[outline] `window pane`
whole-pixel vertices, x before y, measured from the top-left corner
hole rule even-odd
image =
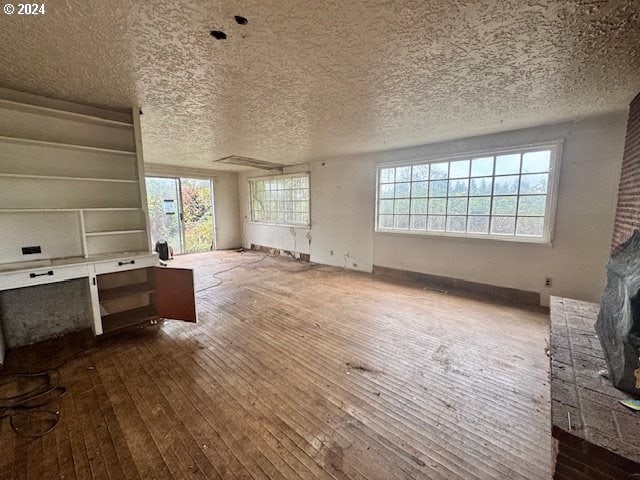
[[[379,205],[379,213],[384,214],[392,214],[393,212],[394,205],[394,201],[392,200],[380,200]]]
[[[428,183],[430,182],[413,182],[412,185],[411,196],[414,197],[427,197],[428,191]]]
[[[514,235],[515,227],[515,217],[492,217],[491,222],[491,233],[498,235]]]
[[[429,178],[429,165],[427,164],[425,165],[415,165],[413,166],[412,175],[412,180],[417,181],[424,180],[428,180]]]
[[[518,216],[544,216],[546,208],[546,196],[543,195],[537,196],[526,196],[520,197],[518,209]]]
[[[543,235],[544,223],[544,218],[540,217],[522,217],[518,218],[517,225],[517,231],[516,235],[521,236],[535,236],[540,237]]]
[[[460,178],[469,177],[470,160],[464,160],[462,161],[456,161],[450,163],[450,169],[449,178]]]
[[[506,155],[496,156],[495,175],[501,175],[519,173],[520,171],[520,154],[510,154]]]
[[[549,149],[544,151],[534,152],[530,152],[523,154],[522,167],[522,173],[527,173],[548,172],[550,165],[550,153]]]
[[[473,159],[471,163],[471,177],[492,176],[493,174],[493,157],[485,157],[481,158]]]
[[[517,201],[517,197],[513,196],[507,197],[494,197],[493,202],[492,215],[514,215],[514,217],[516,213]]]
[[[409,209],[410,203],[409,199],[397,199],[396,201],[395,199],[394,212],[396,214],[407,214],[409,213]]]
[[[446,214],[447,200],[446,198],[433,198],[429,200],[429,209],[428,213],[431,215],[436,214]]]
[[[522,194],[546,194],[548,187],[548,173],[543,174],[522,175],[520,192]]]
[[[412,215],[410,221],[410,229],[413,230],[426,230],[427,216],[425,215]]]
[[[492,190],[493,178],[491,177],[487,177],[483,178],[472,178],[470,181],[470,191],[469,195],[474,196],[491,195]]]
[[[491,206],[491,197],[473,197],[469,199],[469,215],[489,215]]]
[[[395,197],[398,198],[408,198],[410,193],[410,183],[396,183],[395,186]]]
[[[490,216],[474,216],[468,218],[467,230],[469,233],[480,234],[488,234],[489,228],[489,224]]]
[[[380,170],[380,182],[383,183],[393,183],[395,180],[395,169],[393,168],[385,168]]]
[[[444,231],[445,229],[445,221],[446,217],[444,216],[429,216],[428,219],[428,225],[427,227],[429,231]]]
[[[448,196],[467,196],[468,192],[469,184],[469,179],[459,179],[457,180],[449,180],[449,187]]]
[[[411,213],[416,214],[427,214],[428,200],[425,198],[420,198],[416,199],[412,199],[411,204]]]
[[[251,194],[251,200],[252,220],[267,223],[296,224],[308,224],[308,188],[300,189],[300,185],[308,185],[308,176],[269,179],[252,181],[250,190]]]
[[[431,164],[430,175],[430,179],[444,179],[448,178],[448,171],[449,163],[437,163]]]
[[[394,196],[394,185],[392,184],[381,184],[380,187],[380,198],[393,198]]]
[[[444,197],[447,195],[447,191],[448,181],[444,180],[445,181],[430,181],[429,197]]]
[[[466,216],[447,216],[447,225],[446,230],[450,232],[466,232]]]
[[[466,215],[467,211],[467,198],[449,198],[448,200],[447,215]]]
[[[395,172],[396,178],[396,182],[407,182],[411,180],[411,169],[410,165],[405,167],[397,167]]]
[[[488,235],[532,237],[543,237],[546,221],[549,184],[554,180],[551,176],[553,147],[538,147],[538,151],[532,151],[481,156],[469,159],[442,160],[438,162],[378,168],[378,228],[399,230],[465,233],[472,235]],[[282,179],[276,177],[265,182],[259,196],[257,180],[252,186],[250,202],[252,218],[262,216],[278,221],[282,212],[308,215],[309,189],[300,190],[297,177],[291,177],[291,184],[284,179],[287,189],[282,190]]]
[[[394,228],[397,229],[408,229],[409,227],[409,215],[396,215],[394,218]]]
[[[518,188],[519,176],[496,177],[494,181],[494,195],[510,195],[518,193]]]
[[[302,176],[304,177],[300,177],[300,184],[302,188],[308,188],[309,186],[309,177],[307,176]]]
[[[393,215],[380,215],[379,220],[379,227],[382,228],[393,228],[394,223],[393,220]]]

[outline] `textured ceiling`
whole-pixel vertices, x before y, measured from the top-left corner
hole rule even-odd
[[[260,0],[235,2],[143,0],[47,0],[45,16],[0,15],[0,86],[62,99],[110,107],[141,106],[144,150],[146,162],[210,168],[213,160],[234,154],[282,163],[300,163],[315,158],[407,146],[563,120],[608,111],[624,109],[640,88],[640,1],[547,0],[439,1],[411,0],[375,1],[353,0]],[[208,35],[211,29],[226,31],[228,40],[216,41]],[[233,15],[244,15],[250,21],[245,27],[235,23]]]

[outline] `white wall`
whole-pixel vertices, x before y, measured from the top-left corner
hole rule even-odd
[[[241,226],[244,248],[250,248],[252,244],[285,250],[294,253],[297,257],[300,253],[309,254],[310,239],[308,234],[311,229],[304,227],[294,227],[265,224],[252,222],[249,199],[250,195],[250,186],[249,179],[253,177],[260,177],[269,176],[270,172],[263,170],[251,170],[238,174],[238,186],[240,197]],[[283,169],[285,174],[305,172],[309,172],[307,165],[297,165]],[[315,214],[312,203],[312,219]],[[313,190],[313,179],[309,185]]]
[[[222,250],[239,248],[242,244],[241,239],[238,182],[238,173],[224,172],[185,168],[145,163],[145,175],[151,176],[153,175],[169,177],[200,178],[212,179],[214,187],[214,210],[216,249]]]
[[[311,164],[311,196],[312,226],[311,261],[343,267],[348,252],[347,267],[368,271],[375,265],[456,278],[476,282],[537,292],[541,294],[543,304],[548,304],[549,294],[566,296],[591,301],[597,301],[604,285],[604,270],[609,254],[626,126],[626,111],[579,121],[497,134],[405,149],[320,161]],[[563,152],[553,246],[498,241],[426,236],[383,234],[374,234],[375,167],[378,163],[411,160],[432,156],[554,140],[565,138]],[[545,275],[553,278],[553,288],[543,287]]]

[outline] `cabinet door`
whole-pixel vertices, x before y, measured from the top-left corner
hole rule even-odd
[[[196,322],[196,315],[193,271],[189,269],[158,267],[154,267],[155,300],[155,304],[158,316],[162,318],[180,320],[191,322]]]

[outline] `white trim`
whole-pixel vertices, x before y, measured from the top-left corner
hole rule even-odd
[[[564,138],[558,138],[546,142],[530,143],[517,146],[500,147],[476,150],[472,150],[459,153],[449,154],[428,155],[408,160],[398,160],[386,162],[379,162],[374,165],[378,168],[417,165],[427,163],[436,163],[440,161],[454,161],[468,159],[490,155],[490,156],[503,155],[511,153],[526,153],[532,151],[536,151],[542,148],[556,147],[558,148],[562,146],[564,142]]]
[[[271,175],[267,175],[254,177],[246,177],[246,181],[250,182],[264,180],[272,179],[289,178],[300,177],[305,176],[310,177],[310,171],[303,171],[301,172],[291,173]]]
[[[87,237],[106,236],[111,235],[117,235],[136,234],[146,232],[146,229],[134,229],[130,230],[99,231],[93,232],[86,232],[85,235]]]
[[[455,238],[492,240],[545,245],[552,246],[557,204],[557,197],[559,185],[559,174],[563,149],[564,139],[556,139],[552,141],[482,150],[444,155],[427,156],[409,161],[397,161],[376,163],[375,203],[373,229],[373,234],[402,235],[433,237],[448,237]],[[435,163],[440,162],[451,162],[461,160],[469,160],[486,156],[507,155],[511,153],[523,154],[543,149],[551,149],[551,155],[549,172],[549,182],[546,200],[543,233],[541,237],[516,236],[514,231],[514,235],[480,234],[438,231],[378,228],[380,196],[380,173],[382,169]],[[522,176],[522,164],[517,175]],[[491,178],[495,178],[495,160],[494,169]],[[494,195],[493,188],[490,197],[493,201]],[[454,197],[437,197],[439,198],[451,199]],[[469,220],[468,210],[465,217]],[[490,213],[488,218],[495,216]],[[521,196],[517,194],[518,202]],[[394,181],[391,185],[398,183]],[[514,218],[518,218],[517,213]],[[411,204],[411,196],[409,200]]]
[[[306,224],[288,223],[271,223],[248,220],[247,223],[253,225],[259,226],[278,227],[282,227],[298,229],[310,229],[310,223]]]

